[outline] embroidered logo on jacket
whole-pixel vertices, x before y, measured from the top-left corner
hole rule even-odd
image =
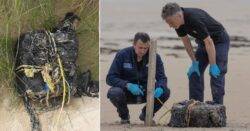
[[[123,68],[133,69],[132,68],[132,64],[130,63],[123,63]]]

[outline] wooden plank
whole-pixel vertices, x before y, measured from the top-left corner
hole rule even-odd
[[[150,45],[149,52],[149,56],[148,73],[147,90],[147,95],[146,112],[145,125],[148,126],[152,126],[153,119],[153,115],[154,99],[154,95],[155,81],[156,65],[156,52],[157,44],[156,40],[152,40]]]

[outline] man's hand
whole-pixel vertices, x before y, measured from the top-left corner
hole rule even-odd
[[[190,41],[189,37],[187,35],[183,37],[181,37],[181,39],[182,41],[188,54],[192,61],[192,64],[189,69],[187,74],[189,78],[191,78],[189,77],[193,74],[192,73],[196,72],[199,77],[200,75],[199,66],[199,62],[197,61],[196,60],[193,50],[193,48]]]
[[[128,83],[127,85],[127,89],[134,95],[144,95],[143,91],[141,90],[138,84],[136,84]]]
[[[190,66],[187,74],[189,78],[191,78],[189,77],[193,74],[191,73],[197,73],[198,76],[200,76],[199,66],[199,62],[197,61],[193,61],[191,66]]]
[[[205,45],[209,60],[210,66],[209,72],[211,76],[215,77],[216,79],[220,74],[221,73],[219,68],[216,63],[216,52],[215,48],[214,43],[210,36],[208,36],[208,37],[204,39]]]
[[[211,76],[215,77],[216,79],[220,74],[221,72],[218,66],[216,65],[218,64],[213,64],[211,65],[210,66],[209,71]]]
[[[157,87],[155,90],[154,95],[155,98],[159,98],[163,93],[163,89],[161,87]]]

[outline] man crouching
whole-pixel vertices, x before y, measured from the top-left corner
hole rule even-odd
[[[130,122],[129,110],[128,109],[127,104],[146,103],[147,89],[148,67],[148,60],[149,52],[148,52],[150,44],[150,38],[148,34],[143,32],[139,32],[135,34],[133,46],[120,50],[116,55],[110,68],[106,80],[107,84],[111,86],[107,94],[107,96],[111,102],[117,109],[118,114],[121,119],[121,124],[129,124]],[[154,97],[155,98],[154,103],[154,114],[163,106],[158,100],[159,98],[161,102],[165,102],[170,97],[170,91],[167,87],[167,78],[165,74],[164,69],[163,63],[159,55],[157,53],[156,64],[156,79]],[[139,117],[140,121],[145,121],[146,110],[146,106],[144,106]]]

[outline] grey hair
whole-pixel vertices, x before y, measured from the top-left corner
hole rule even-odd
[[[164,21],[167,17],[175,15],[177,13],[182,11],[180,6],[176,3],[168,3],[162,8],[162,12],[161,16]]]

